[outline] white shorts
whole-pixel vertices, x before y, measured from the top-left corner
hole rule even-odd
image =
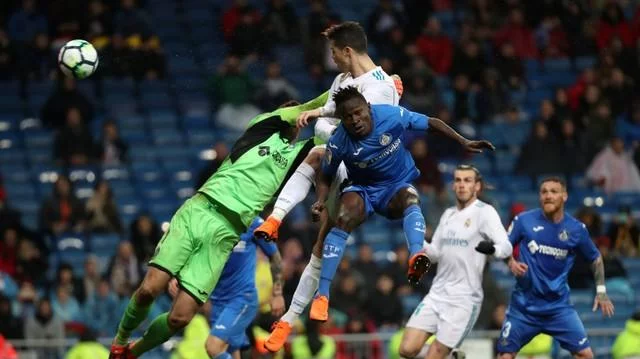
[[[435,334],[438,341],[449,348],[455,348],[459,347],[464,339],[472,329],[478,317],[482,303],[473,303],[472,301],[462,302],[448,302],[437,300],[427,295],[417,307],[406,325],[407,328],[413,328],[424,331],[428,333]]]
[[[342,185],[344,181],[348,179],[346,166],[341,162],[337,170],[334,178],[330,188],[326,204],[327,211],[330,219],[336,220],[338,212],[339,204],[339,200],[341,195]]]

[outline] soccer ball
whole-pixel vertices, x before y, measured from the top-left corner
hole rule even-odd
[[[67,76],[71,76],[77,79],[83,79],[88,77],[94,73],[98,66],[99,61],[97,52],[93,46],[88,41],[77,39],[67,42],[60,50],[58,56],[58,65],[62,72]]]

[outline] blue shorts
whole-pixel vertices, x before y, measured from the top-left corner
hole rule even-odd
[[[391,200],[398,192],[400,190],[404,188],[415,188],[411,183],[405,182],[399,182],[386,186],[370,186],[350,184],[342,190],[342,193],[355,192],[360,194],[364,201],[367,216],[371,216],[375,213],[385,216],[387,216],[388,205]]]
[[[561,347],[573,353],[577,353],[584,349],[591,347],[586,332],[578,314],[573,308],[568,308],[554,314],[542,315],[534,315],[523,312],[510,306],[506,313],[506,317],[501,330],[501,334],[498,340],[497,349],[498,353],[516,353],[534,337],[539,334],[542,333],[552,336],[559,343]]]
[[[255,318],[258,310],[258,301],[255,295],[250,296],[240,296],[228,301],[220,302],[212,302],[211,312],[209,321],[211,328],[210,334],[221,339],[229,345],[227,352],[232,353],[233,351],[243,349],[250,346],[248,338],[245,331]]]

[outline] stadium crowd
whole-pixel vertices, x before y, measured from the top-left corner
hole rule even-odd
[[[513,174],[536,177],[544,174],[585,175],[588,186],[610,194],[621,191],[640,192],[640,85],[640,8],[631,1],[562,1],[473,0],[464,5],[452,0],[372,0],[365,21],[373,57],[389,74],[398,73],[405,83],[401,105],[440,118],[469,137],[479,137],[482,128],[495,123],[514,131],[531,128],[522,146],[503,145],[502,149],[516,158]],[[23,225],[20,212],[11,207],[12,193],[0,187],[0,334],[8,339],[76,337],[89,327],[100,336],[112,336],[125,303],[143,276],[146,264],[163,232],[160,222],[149,213],[142,213],[129,224],[121,218],[109,181],[97,179],[91,196],[81,200],[74,190],[73,179],[60,174],[49,196],[42,200],[37,229]],[[29,83],[56,79],[58,84],[35,115],[56,135],[51,149],[57,166],[126,165],[130,157],[129,144],[120,136],[116,120],[101,121],[99,138],[89,128],[110,109],[98,106],[72,79],[59,77],[55,50],[72,38],[88,39],[100,53],[100,67],[94,81],[112,78],[131,78],[137,81],[162,80],[168,76],[165,51],[146,10],[156,1],[119,0],[55,1],[3,1],[0,5],[0,83],[19,80],[25,93]],[[308,0],[308,13],[302,13],[288,0],[270,0],[263,6],[244,0],[234,0],[215,10],[220,17],[217,36],[227,45],[223,62],[208,75],[216,128],[240,132],[254,115],[290,99],[327,90],[336,70],[320,32],[332,24],[348,19],[334,1]],[[419,289],[406,284],[407,250],[403,242],[381,260],[371,245],[359,238],[356,249],[341,262],[332,296],[332,320],[318,328],[308,327],[308,335],[397,331],[413,309],[405,305],[408,297],[427,293],[434,270]],[[603,219],[597,207],[582,207],[575,215],[585,223],[604,258],[608,276],[625,282],[627,274],[619,258],[640,256],[640,229],[637,217],[638,203],[630,207],[620,207],[613,218]],[[470,159],[455,145],[432,135],[414,135],[410,147],[422,175],[416,183],[424,198],[430,233],[443,210],[454,203],[442,159],[457,162]],[[311,223],[307,203],[287,218],[278,243],[285,263],[285,296],[289,301],[309,255],[318,227]],[[56,237],[69,232],[118,234],[122,239],[113,258],[88,257],[81,274],[65,263],[48,263]],[[580,58],[596,58],[592,65],[583,67],[574,82],[554,88],[551,95],[533,104],[525,99],[537,88],[529,74],[552,64],[566,64],[575,71]],[[488,294],[475,329],[500,329],[508,295],[486,274],[484,286]],[[277,59],[280,46],[300,46],[309,88],[298,88]],[[218,157],[199,169],[195,189],[216,170],[228,151],[229,140],[212,144]],[[573,288],[590,288],[589,264],[577,262],[570,282]],[[258,265],[259,292],[269,293],[268,266]],[[507,220],[527,208],[523,203],[510,203]],[[266,330],[273,319],[265,309],[256,322]],[[385,357],[386,348],[375,342],[373,359]],[[339,358],[355,358],[351,352],[333,344]],[[324,337],[309,350],[317,352],[331,340]],[[251,71],[259,62],[267,64],[259,75]],[[156,312],[170,305],[168,297],[159,303]],[[489,202],[500,188],[484,193]]]

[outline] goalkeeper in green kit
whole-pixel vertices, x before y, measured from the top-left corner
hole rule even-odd
[[[305,104],[280,108],[272,112],[262,114],[252,119],[246,131],[235,143],[228,157],[220,167],[197,192],[180,207],[171,220],[169,229],[158,244],[147,273],[139,287],[132,296],[119,325],[117,334],[113,341],[109,358],[116,359],[133,359],[160,345],[189,323],[215,287],[226,262],[239,237],[270,201],[315,145],[313,138],[297,141],[296,119],[301,112],[318,108],[325,104],[328,96],[328,92]],[[129,344],[130,333],[144,321],[155,298],[165,291],[172,276],[178,279],[180,289],[169,312],[161,314],[153,320],[141,339]]]

